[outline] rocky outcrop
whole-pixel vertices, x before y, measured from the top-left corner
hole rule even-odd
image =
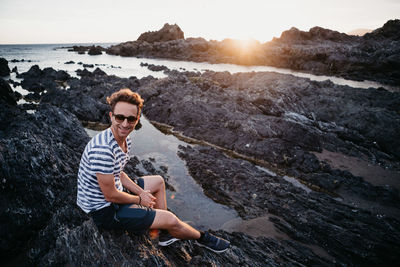
[[[13,91],[8,83],[4,80],[0,78],[0,101],[2,101],[4,103],[11,105],[16,105],[16,98]]]
[[[184,39],[184,34],[183,32],[177,24],[171,25],[167,23],[166,23],[160,30],[151,32],[146,32],[141,34],[137,40],[137,41],[142,42],[152,43],[159,42],[164,42],[181,39]]]
[[[64,82],[71,78],[67,72],[61,70],[57,71],[51,68],[46,68],[41,70],[38,65],[33,65],[27,72],[23,73],[17,75],[18,78],[24,78],[20,85],[26,90],[39,93],[45,90],[54,89],[60,86]]]
[[[101,55],[103,50],[105,50],[100,46],[94,46],[94,45],[88,50],[88,54],[91,55]]]
[[[400,247],[399,192],[389,186],[376,186],[348,172],[334,168],[311,153],[325,149],[368,159],[371,164],[378,163],[388,169],[399,170],[398,142],[400,97],[398,93],[391,93],[384,90],[365,90],[335,85],[329,82],[313,82],[307,79],[273,73],[246,73],[236,74],[209,72],[199,73],[168,71],[169,77],[162,79],[147,77],[139,80],[134,77],[124,79],[107,75],[99,69],[92,72],[85,70],[81,72],[80,79],[67,78],[68,90],[57,87],[44,87],[40,102],[32,115],[13,103],[6,103],[12,96],[11,90],[2,90],[0,100],[0,230],[0,255],[6,265],[91,265],[133,265],[137,266],[158,265],[274,266],[291,265],[322,266],[353,266],[386,265],[399,261],[398,251]],[[252,220],[268,215],[270,223],[287,236],[282,240],[267,236],[255,238],[242,233],[218,231],[217,234],[232,241],[232,248],[226,253],[218,255],[198,247],[191,241],[180,241],[166,248],[159,248],[147,235],[136,236],[120,231],[106,231],[96,228],[90,218],[76,206],[76,175],[81,153],[89,139],[80,122],[85,120],[101,122],[108,117],[104,97],[124,86],[140,92],[145,99],[144,115],[148,118],[174,126],[176,131],[181,131],[194,142],[207,141],[212,144],[180,147],[179,156],[185,160],[189,171],[210,198],[235,209],[243,220]],[[161,174],[168,179],[167,167],[157,169],[151,162],[134,157],[127,166],[128,175]],[[383,209],[377,213],[347,202],[344,193],[393,211],[389,214]],[[55,71],[34,69],[22,75],[28,79],[53,80]],[[301,181],[313,189],[290,182],[288,174]],[[268,163],[275,172],[260,167]]]
[[[204,74],[188,73],[176,76],[172,74],[167,78],[146,84],[138,90],[147,102],[144,112],[148,118],[173,126],[175,130],[195,139],[203,140],[254,159],[265,162],[284,171],[288,175],[296,177],[314,188],[336,195],[341,190],[366,200],[394,207],[399,199],[399,191],[392,187],[375,186],[347,172],[331,168],[326,162],[320,162],[312,152],[320,152],[327,150],[366,159],[373,164],[377,164],[399,172],[400,144],[396,135],[400,130],[399,118],[400,94],[378,90],[365,90],[335,85],[330,82],[314,82],[307,79],[272,73],[243,73],[232,75],[225,73],[205,72]]]
[[[220,42],[216,41],[207,41],[202,38],[191,38],[183,39],[183,33],[181,38],[140,38],[136,41],[130,41],[109,47],[106,52],[112,55],[159,58],[164,58],[189,61],[217,63],[230,63],[244,65],[264,65],[290,69],[322,75],[337,76],[355,80],[371,80],[396,86],[400,86],[400,46],[398,34],[400,30],[400,20],[390,20],[382,27],[362,37],[348,35],[319,27],[315,27],[306,32],[293,28],[282,33],[281,38],[275,38],[269,42],[261,44],[256,41],[243,43],[242,41],[227,39]]]
[[[142,67],[147,67],[149,70],[154,71],[165,71],[169,70],[166,66],[162,65],[161,66],[159,65],[150,64],[141,62],[140,65]]]
[[[8,65],[8,61],[6,59],[2,58],[0,58],[0,77],[8,76],[10,73],[10,69]]]
[[[314,192],[308,192],[286,181],[284,177],[266,172],[245,160],[232,158],[213,148],[198,146],[196,147],[181,147],[180,156],[186,161],[190,173],[202,186],[208,196],[218,202],[235,208],[243,218],[251,219],[258,218],[270,214],[270,219],[278,228],[299,243],[311,245],[321,248],[334,257],[336,263],[362,266],[367,265],[389,264],[398,260],[398,256],[394,256],[396,250],[400,249],[399,221],[388,218],[383,219],[372,215],[365,211],[344,204],[322,193]],[[370,229],[374,229],[373,238],[370,233]],[[391,229],[397,229],[394,233]]]
[[[235,208],[242,217],[248,219],[257,218],[268,213],[281,218],[272,220],[277,227],[295,240],[324,248],[340,264],[373,265],[384,261],[388,264],[399,259],[392,256],[400,245],[399,210],[397,204],[400,198],[398,189],[391,186],[377,186],[344,170],[333,168],[328,162],[319,160],[312,152],[327,150],[368,159],[369,164],[378,164],[398,172],[400,168],[400,146],[397,136],[400,130],[399,117],[400,95],[382,90],[365,90],[335,85],[330,82],[314,82],[307,79],[273,73],[242,73],[236,74],[209,72],[203,74],[170,72],[168,78],[149,82],[140,87],[139,92],[145,99],[144,113],[150,119],[173,126],[176,133],[181,132],[193,142],[206,144],[203,140],[218,146],[218,150],[207,148],[181,148],[180,156],[186,160],[190,173],[201,185],[208,196],[218,202]],[[288,176],[296,178],[314,191],[310,193],[287,182]],[[248,162],[257,163],[275,170],[279,175],[258,168]],[[387,218],[388,227],[379,227],[382,218]],[[382,248],[390,243],[387,235],[392,235],[395,244]],[[385,229],[396,229],[393,235]],[[378,230],[371,235],[370,229]],[[229,154],[238,159],[229,158]]]
[[[41,102],[33,114],[27,113],[18,106],[6,107],[0,98],[1,117],[7,113],[0,125],[0,172],[1,180],[0,193],[1,207],[0,211],[1,237],[0,256],[4,265],[37,265],[44,266],[65,265],[88,266],[121,264],[139,266],[164,264],[169,266],[188,265],[264,265],[279,266],[284,258],[286,263],[293,264],[330,265],[328,261],[316,255],[307,247],[298,243],[288,242],[279,242],[270,238],[255,238],[237,233],[218,232],[219,235],[231,240],[233,248],[227,254],[218,255],[198,247],[191,241],[178,242],[167,248],[160,248],[147,236],[134,236],[121,231],[99,231],[88,216],[76,207],[76,176],[81,154],[89,138],[77,118],[65,108]],[[143,170],[150,169],[151,163],[135,158],[129,162],[128,175],[144,175]],[[80,78],[94,80],[101,78],[94,76]],[[163,176],[167,176],[163,170],[158,170]],[[49,92],[57,89],[44,88]],[[79,98],[75,98],[73,102],[78,103]]]
[[[76,52],[79,54],[85,54],[87,51],[89,55],[98,55],[102,54],[102,51],[106,51],[104,50],[106,49],[98,45],[97,46],[93,45],[91,46],[81,46],[65,47],[62,48],[68,48],[68,51],[75,52]]]

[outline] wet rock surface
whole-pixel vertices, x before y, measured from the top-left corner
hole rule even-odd
[[[255,40],[250,42],[244,43],[238,40],[226,39],[220,42],[216,41],[207,41],[202,38],[184,38],[173,38],[169,39],[161,38],[131,41],[108,47],[106,52],[113,55],[172,59],[189,61],[217,63],[231,63],[243,65],[264,65],[308,72],[319,75],[337,76],[357,80],[371,80],[396,86],[400,86],[400,40],[399,36],[400,28],[400,20],[390,20],[380,28],[361,37],[348,35],[319,27],[315,27],[306,32],[293,28],[282,33],[281,37],[262,44]],[[163,30],[153,33],[159,37]]]
[[[138,91],[146,100],[144,112],[149,119],[173,126],[175,132],[181,132],[186,136],[211,143],[230,151],[238,153],[249,161],[268,165],[278,173],[295,178],[315,191],[312,195],[305,196],[293,187],[289,188],[282,179],[272,178],[244,162],[232,164],[224,155],[205,149],[184,149],[181,155],[186,160],[192,176],[201,184],[207,195],[218,202],[235,208],[243,218],[254,218],[269,212],[282,217],[284,221],[273,222],[293,239],[322,247],[337,260],[344,263],[373,264],[366,259],[374,259],[375,263],[395,260],[397,256],[391,257],[399,247],[399,191],[391,185],[376,186],[345,170],[333,168],[325,161],[321,161],[311,152],[333,151],[363,159],[372,164],[399,172],[399,152],[398,133],[400,129],[400,119],[399,114],[400,94],[371,89],[366,90],[336,85],[330,82],[314,82],[307,79],[273,73],[241,73],[237,74],[206,72],[202,74],[189,72],[183,73],[170,72],[170,77],[142,85]],[[392,240],[397,240],[395,246],[382,247],[391,242],[385,237],[392,234],[392,229],[396,229]],[[388,225],[378,228],[374,225],[382,225],[380,218],[387,218]],[[384,257],[385,251],[392,251]],[[374,229],[373,235],[369,229]]]
[[[281,176],[271,174],[262,170],[245,160],[231,158],[212,148],[200,146],[196,147],[181,147],[180,156],[186,161],[191,175],[201,184],[207,195],[215,201],[235,208],[243,219],[251,219],[270,214],[278,217],[270,218],[277,228],[288,235],[293,243],[298,242],[323,248],[339,264],[369,265],[388,264],[397,261],[396,250],[400,249],[399,221],[391,218],[373,216],[369,212],[346,205],[322,193],[311,191],[310,193],[288,182]]]
[[[58,72],[50,69],[45,71],[35,67],[21,76],[27,80],[42,84],[40,103],[29,107],[36,111],[32,114],[12,101],[13,91],[2,85],[0,103],[0,192],[1,256],[6,265],[128,265],[137,266],[160,265],[272,266],[293,265],[320,266],[347,266],[388,265],[399,260],[400,230],[398,211],[399,191],[389,186],[375,186],[348,172],[331,167],[328,162],[320,161],[312,152],[326,150],[334,151],[364,159],[394,171],[399,170],[399,94],[380,90],[365,90],[273,73],[256,73],[236,74],[209,72],[199,73],[168,71],[169,77],[163,79],[107,76],[100,68],[92,72],[81,70],[79,79],[66,76],[64,80],[68,89],[52,84]],[[104,97],[123,87],[128,87],[145,97],[145,114],[147,118],[173,126],[187,136],[209,142],[222,148],[198,145],[181,147],[179,155],[186,163],[189,171],[211,199],[235,209],[243,220],[249,220],[269,215],[274,226],[287,235],[288,239],[278,240],[270,236],[253,237],[243,233],[218,231],[217,234],[231,241],[232,247],[228,252],[218,255],[198,247],[191,241],[181,241],[163,249],[147,236],[133,236],[124,232],[98,230],[89,217],[76,206],[76,176],[81,154],[89,138],[80,123],[86,121],[107,123],[108,110]],[[130,176],[159,174],[166,178],[168,187],[168,166],[154,167],[154,161],[133,157],[126,168]],[[345,193],[389,209],[392,213],[378,214],[346,202]],[[284,175],[290,175],[311,187],[313,191],[294,186]],[[253,163],[268,163],[276,173],[260,168]],[[240,153],[239,159],[229,156],[229,151]]]

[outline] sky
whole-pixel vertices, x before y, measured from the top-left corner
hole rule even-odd
[[[142,32],[159,30],[166,23],[179,25],[186,37],[202,37],[208,40],[222,40],[226,38],[241,39],[255,39],[261,42],[271,41],[273,37],[280,37],[282,32],[293,27],[306,31],[315,26],[326,28],[346,33],[359,28],[374,29],[381,27],[390,19],[400,19],[400,0],[248,0],[242,1],[226,0],[114,0],[0,0],[0,44],[72,43],[87,43],[122,42],[136,40]]]

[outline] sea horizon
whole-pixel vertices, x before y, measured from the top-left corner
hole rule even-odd
[[[29,45],[33,46],[46,45],[90,45],[109,44],[118,44],[123,42],[75,42],[71,43],[67,42],[69,43],[28,43],[10,44],[0,44],[0,46],[20,46]]]

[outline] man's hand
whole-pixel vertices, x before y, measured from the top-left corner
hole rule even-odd
[[[141,204],[142,205],[150,208],[154,208],[153,207],[155,204],[156,197],[155,197],[151,194],[149,190],[146,190],[141,193],[140,192]]]

